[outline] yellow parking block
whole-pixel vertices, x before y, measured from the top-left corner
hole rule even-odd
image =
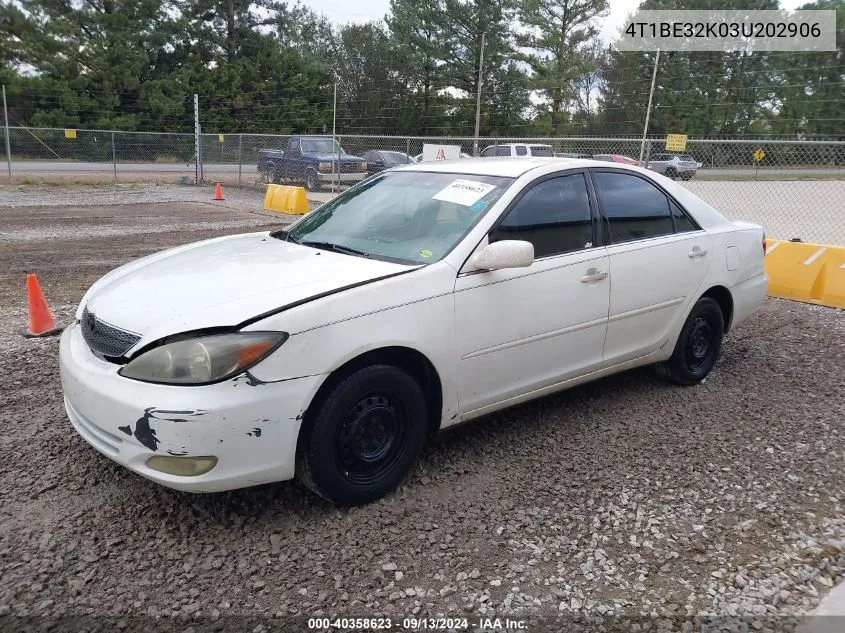
[[[305,214],[309,212],[309,209],[304,188],[302,187],[270,184],[267,188],[264,201],[264,209],[267,210],[291,214]]]
[[[845,309],[845,247],[821,244],[793,242],[769,239],[766,246],[765,267],[769,281],[767,294],[777,297]]]

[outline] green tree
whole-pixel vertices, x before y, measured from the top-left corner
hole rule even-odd
[[[595,83],[596,51],[591,45],[595,42],[598,32],[595,19],[606,14],[608,0],[522,0],[520,18],[527,31],[518,37],[517,42],[525,50],[520,57],[528,63],[533,72],[528,81],[531,88],[538,91],[546,102],[550,112],[551,135],[559,135],[564,121],[578,106],[583,117]],[[585,83],[589,86],[587,93],[582,93]]]
[[[474,128],[479,59],[484,40],[484,60],[482,72],[482,112],[480,134],[485,136],[506,134],[525,121],[524,116],[530,109],[529,93],[524,74],[517,65],[511,26],[516,17],[516,6],[512,0],[444,0],[443,33],[445,47],[443,68],[445,85],[456,90],[452,92],[455,107],[452,116],[455,132],[469,134]]]

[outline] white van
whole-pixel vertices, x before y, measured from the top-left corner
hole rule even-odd
[[[482,151],[480,155],[482,157],[504,156],[513,157],[553,157],[554,153],[551,145],[543,144],[509,143],[505,144],[498,144],[489,146]]]

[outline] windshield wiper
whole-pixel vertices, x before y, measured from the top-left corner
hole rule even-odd
[[[327,250],[344,254],[360,256],[367,258],[372,258],[370,254],[363,251],[340,245],[329,242],[304,240],[298,243],[302,245],[324,250]]]

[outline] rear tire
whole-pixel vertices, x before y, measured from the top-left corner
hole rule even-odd
[[[338,383],[308,416],[300,432],[301,439],[296,462],[297,475],[306,487],[330,502],[343,506],[362,505],[378,499],[395,489],[410,471],[422,448],[426,435],[426,399],[420,385],[404,371],[390,365],[375,365],[358,370]]]
[[[673,180],[677,178],[677,173],[674,168],[670,168],[666,170],[665,175],[667,177]]]
[[[677,384],[688,386],[698,384],[709,374],[719,357],[724,333],[724,317],[718,303],[710,297],[702,297],[694,305],[681,331],[672,355],[669,360],[655,367],[657,374],[662,378]]]

